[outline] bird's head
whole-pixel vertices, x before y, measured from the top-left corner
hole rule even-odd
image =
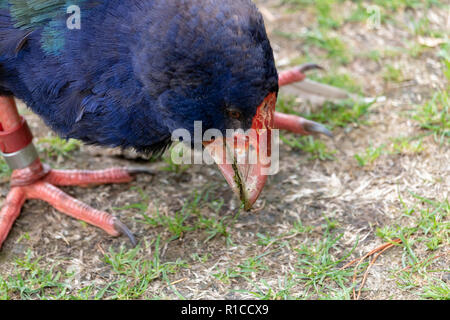
[[[213,0],[208,1],[193,0],[181,2],[164,2],[164,8],[153,10],[153,14],[164,14],[163,19],[159,18],[157,26],[149,19],[149,29],[153,34],[158,34],[158,45],[143,42],[137,57],[141,78],[152,96],[157,98],[158,113],[164,118],[164,123],[171,132],[181,129],[189,131],[195,137],[195,123],[201,122],[202,134],[202,144],[213,157],[227,181],[243,202],[246,209],[250,209],[258,197],[267,179],[264,168],[268,165],[266,157],[258,157],[262,154],[270,156],[271,141],[270,134],[272,129],[278,89],[278,77],[272,50],[266,32],[262,16],[250,0],[221,1]],[[246,131],[252,129],[248,134],[240,133],[227,136],[227,129]],[[259,159],[248,161],[242,159],[255,156],[255,152]],[[208,132],[221,132],[222,137],[218,137],[213,134],[208,136]]]

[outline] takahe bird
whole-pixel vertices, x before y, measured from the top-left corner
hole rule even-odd
[[[117,218],[94,209],[72,198],[54,186],[81,185],[130,182],[139,169],[115,168],[98,172],[51,170],[41,163],[31,142],[32,136],[24,120],[18,115],[13,97],[21,99],[61,137],[79,139],[87,143],[111,147],[133,148],[142,152],[158,152],[170,145],[173,131],[183,128],[194,135],[194,121],[201,121],[203,131],[213,128],[225,133],[226,129],[256,129],[256,136],[245,138],[244,148],[260,149],[260,134],[276,128],[307,134],[316,132],[329,133],[323,126],[294,116],[274,113],[279,86],[304,79],[303,71],[317,66],[309,65],[278,76],[270,43],[266,34],[263,19],[255,5],[249,0],[0,0],[0,144],[2,152],[12,169],[11,190],[0,213],[0,247],[6,238],[26,199],[43,199],[64,213],[99,227],[114,236],[125,234],[135,243],[132,233]],[[248,209],[257,199],[267,179],[261,172],[261,165],[259,161],[242,165],[219,163],[220,170]],[[211,152],[225,146],[227,139],[203,141],[205,147],[217,141]]]

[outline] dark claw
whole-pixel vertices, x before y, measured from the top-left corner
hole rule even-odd
[[[312,133],[323,134],[331,138],[333,138],[333,136],[332,132],[327,129],[326,127],[319,123],[307,120],[308,121],[303,124],[304,128],[308,133]]]
[[[149,168],[145,167],[130,167],[132,168],[127,168],[128,173],[131,175],[145,174],[150,175],[155,175],[155,171]]]
[[[317,64],[313,63],[308,63],[303,65],[302,64],[299,68],[299,71],[304,74],[309,71],[314,70],[325,70],[324,68]]]
[[[114,221],[114,225],[115,229],[123,235],[126,235],[129,239],[133,247],[136,247],[137,243],[135,238],[133,234],[124,223],[122,223],[119,219],[115,218]]]

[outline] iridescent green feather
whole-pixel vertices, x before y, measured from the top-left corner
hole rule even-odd
[[[65,20],[60,18],[67,14],[67,8],[72,5],[79,5],[86,0],[0,0],[0,8],[8,8],[11,16],[14,22],[14,26],[23,30],[42,28],[42,39],[41,37],[42,48],[48,53],[57,54],[60,49],[64,46],[64,37],[62,32],[65,25]]]

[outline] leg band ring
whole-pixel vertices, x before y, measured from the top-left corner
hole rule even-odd
[[[23,169],[29,166],[39,157],[37,152],[33,143],[31,143],[24,148],[16,152],[7,154],[0,152],[4,158],[9,167],[13,170]]]

